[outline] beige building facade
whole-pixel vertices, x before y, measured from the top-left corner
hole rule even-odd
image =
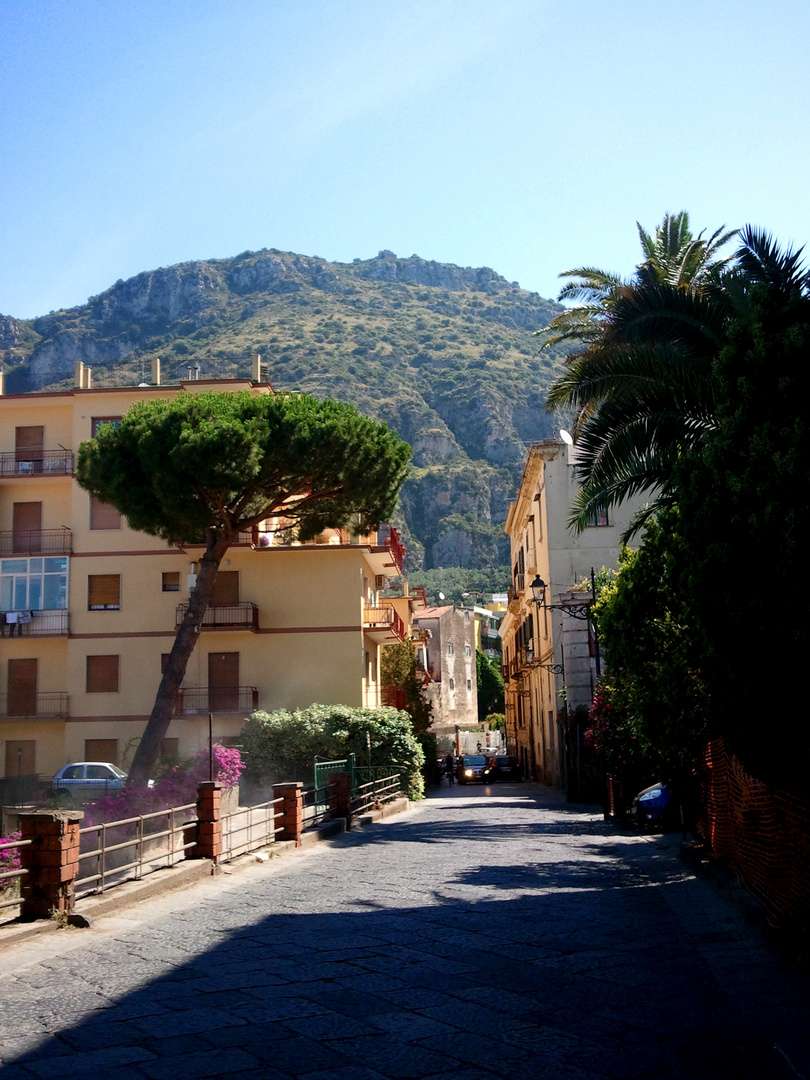
[[[113,508],[97,503],[75,482],[74,467],[78,447],[104,423],[115,423],[134,402],[208,390],[274,392],[257,379],[93,389],[84,370],[72,391],[0,396],[0,712],[0,776],[50,775],[70,760],[106,760],[127,766],[149,716],[166,657],[194,581],[202,547],[171,547],[156,538],[133,531]],[[341,530],[328,530],[314,544],[285,544],[261,528],[240,538],[223,559],[212,600],[163,749],[167,758],[187,759],[208,743],[208,713],[212,712],[214,737],[232,741],[253,709],[297,708],[317,703],[375,707],[381,705],[380,656],[383,644],[408,638],[408,628],[391,600],[379,598],[387,577],[401,573],[403,551],[395,531],[355,539]]]
[[[508,608],[500,627],[503,652],[502,669],[506,686],[506,734],[508,750],[520,758],[525,775],[554,786],[567,785],[566,741],[568,732],[566,718],[579,706],[590,707],[600,665],[597,643],[587,614],[592,571],[617,567],[621,548],[620,537],[645,500],[635,499],[613,511],[596,515],[590,525],[579,535],[568,528],[570,509],[579,487],[575,474],[575,447],[551,438],[530,447],[518,495],[509,508],[505,528],[511,543],[512,579]],[[546,585],[544,604],[536,604],[530,585],[538,576]]]

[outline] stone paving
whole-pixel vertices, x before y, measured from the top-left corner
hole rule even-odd
[[[168,1080],[226,1076],[318,1080],[475,1080],[486,1077],[576,1080],[677,1078],[771,1080],[810,1075],[809,989],[802,969],[779,959],[711,885],[692,876],[678,858],[680,837],[644,837],[619,833],[591,808],[568,807],[559,793],[531,783],[445,788],[409,812],[324,845],[270,863],[252,863],[192,888],[97,920],[92,930],[63,930],[0,951],[0,1054],[2,1079],[84,1076]]]

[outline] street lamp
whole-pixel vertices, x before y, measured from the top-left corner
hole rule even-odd
[[[532,592],[534,601],[538,607],[547,610],[560,610],[575,618],[589,620],[592,600],[579,604],[548,604],[544,602],[548,586],[538,574],[531,583],[530,588]]]

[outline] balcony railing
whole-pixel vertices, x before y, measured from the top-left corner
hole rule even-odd
[[[64,636],[69,635],[69,612],[65,610],[34,610],[21,614],[30,616],[30,621],[20,621],[18,612],[0,612],[0,635],[12,637],[16,636],[25,637]],[[7,621],[7,615],[15,616],[11,621]]]
[[[403,621],[392,605],[374,606],[366,605],[364,609],[364,628],[369,631],[386,633],[389,640],[405,641],[405,627]]]
[[[72,475],[74,471],[74,456],[72,451],[59,449],[51,451],[14,451],[0,452],[0,477],[44,475]]]
[[[517,596],[521,595],[525,590],[525,574],[522,572],[518,572],[514,574],[514,595]]]
[[[185,688],[180,691],[174,715],[192,715],[212,713],[249,713],[259,708],[258,688],[252,686],[210,688],[202,687]]]
[[[398,529],[392,526],[389,529],[389,534],[384,543],[389,550],[396,565],[398,574],[402,573],[403,562],[406,551],[405,545],[401,542],[401,536]]]
[[[383,705],[401,710],[406,709],[406,694],[405,690],[397,687],[389,686],[383,686],[381,689],[381,700]]]
[[[12,693],[0,695],[0,716],[7,718],[32,719],[66,717],[68,713],[68,696],[67,692],[30,693],[22,689]]]
[[[248,602],[229,605],[220,605],[210,606],[207,610],[200,625],[202,630],[218,629],[223,630],[244,630],[256,633],[259,629],[258,622],[258,609],[256,605]],[[188,604],[179,604],[176,610],[176,626],[180,626],[184,617]]]
[[[6,557],[16,555],[66,555],[72,552],[72,532],[68,529],[56,529],[54,530],[13,530],[0,532],[0,556]]]

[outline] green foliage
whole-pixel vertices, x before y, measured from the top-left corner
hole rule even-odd
[[[504,709],[504,681],[498,664],[487,657],[483,651],[477,648],[476,654],[477,688],[477,700],[478,718],[480,723],[489,713],[502,713]]]
[[[382,653],[381,668],[381,685],[397,688],[405,693],[405,709],[411,718],[416,734],[426,732],[432,722],[432,706],[428,699],[423,686],[417,678],[417,664],[415,651],[411,644],[405,642],[385,646]]]
[[[670,509],[648,522],[638,551],[623,550],[616,579],[603,589],[593,611],[610,680],[609,695],[610,716],[615,720],[617,745],[629,756],[628,739],[635,744],[633,752],[643,759],[654,779],[683,779],[698,748],[709,732],[707,691],[701,674],[701,655],[693,615],[683,583],[688,567],[677,509]],[[610,743],[610,738],[603,732],[603,741]]]
[[[510,569],[508,565],[473,570],[460,567],[448,567],[423,571],[413,571],[408,574],[408,582],[415,587],[424,587],[430,605],[450,604],[464,605],[488,603],[493,593],[506,593],[510,580]],[[440,592],[444,594],[444,601],[439,596]]]
[[[491,730],[505,730],[505,714],[501,712],[494,712],[486,715],[484,722],[489,725]]]
[[[235,534],[276,512],[296,522],[299,537],[306,540],[328,526],[345,525],[355,514],[358,528],[373,528],[393,514],[411,449],[381,424],[363,416],[352,406],[332,400],[320,402],[308,396],[259,395],[204,392],[133,404],[119,426],[105,425],[94,439],[80,444],[76,477],[82,486],[123,513],[132,528],[159,536],[170,543],[201,541],[212,527],[224,535]]]
[[[295,779],[310,781],[316,760],[339,760],[355,752],[358,764],[369,764],[367,734],[371,739],[371,764],[390,767],[400,773],[403,789],[411,799],[422,798],[423,780],[421,771],[425,757],[407,713],[392,708],[364,709],[314,704],[308,708],[292,712],[279,710],[272,713],[256,712],[248,719],[241,733],[240,744],[246,767],[245,777],[255,783],[277,782]]]

